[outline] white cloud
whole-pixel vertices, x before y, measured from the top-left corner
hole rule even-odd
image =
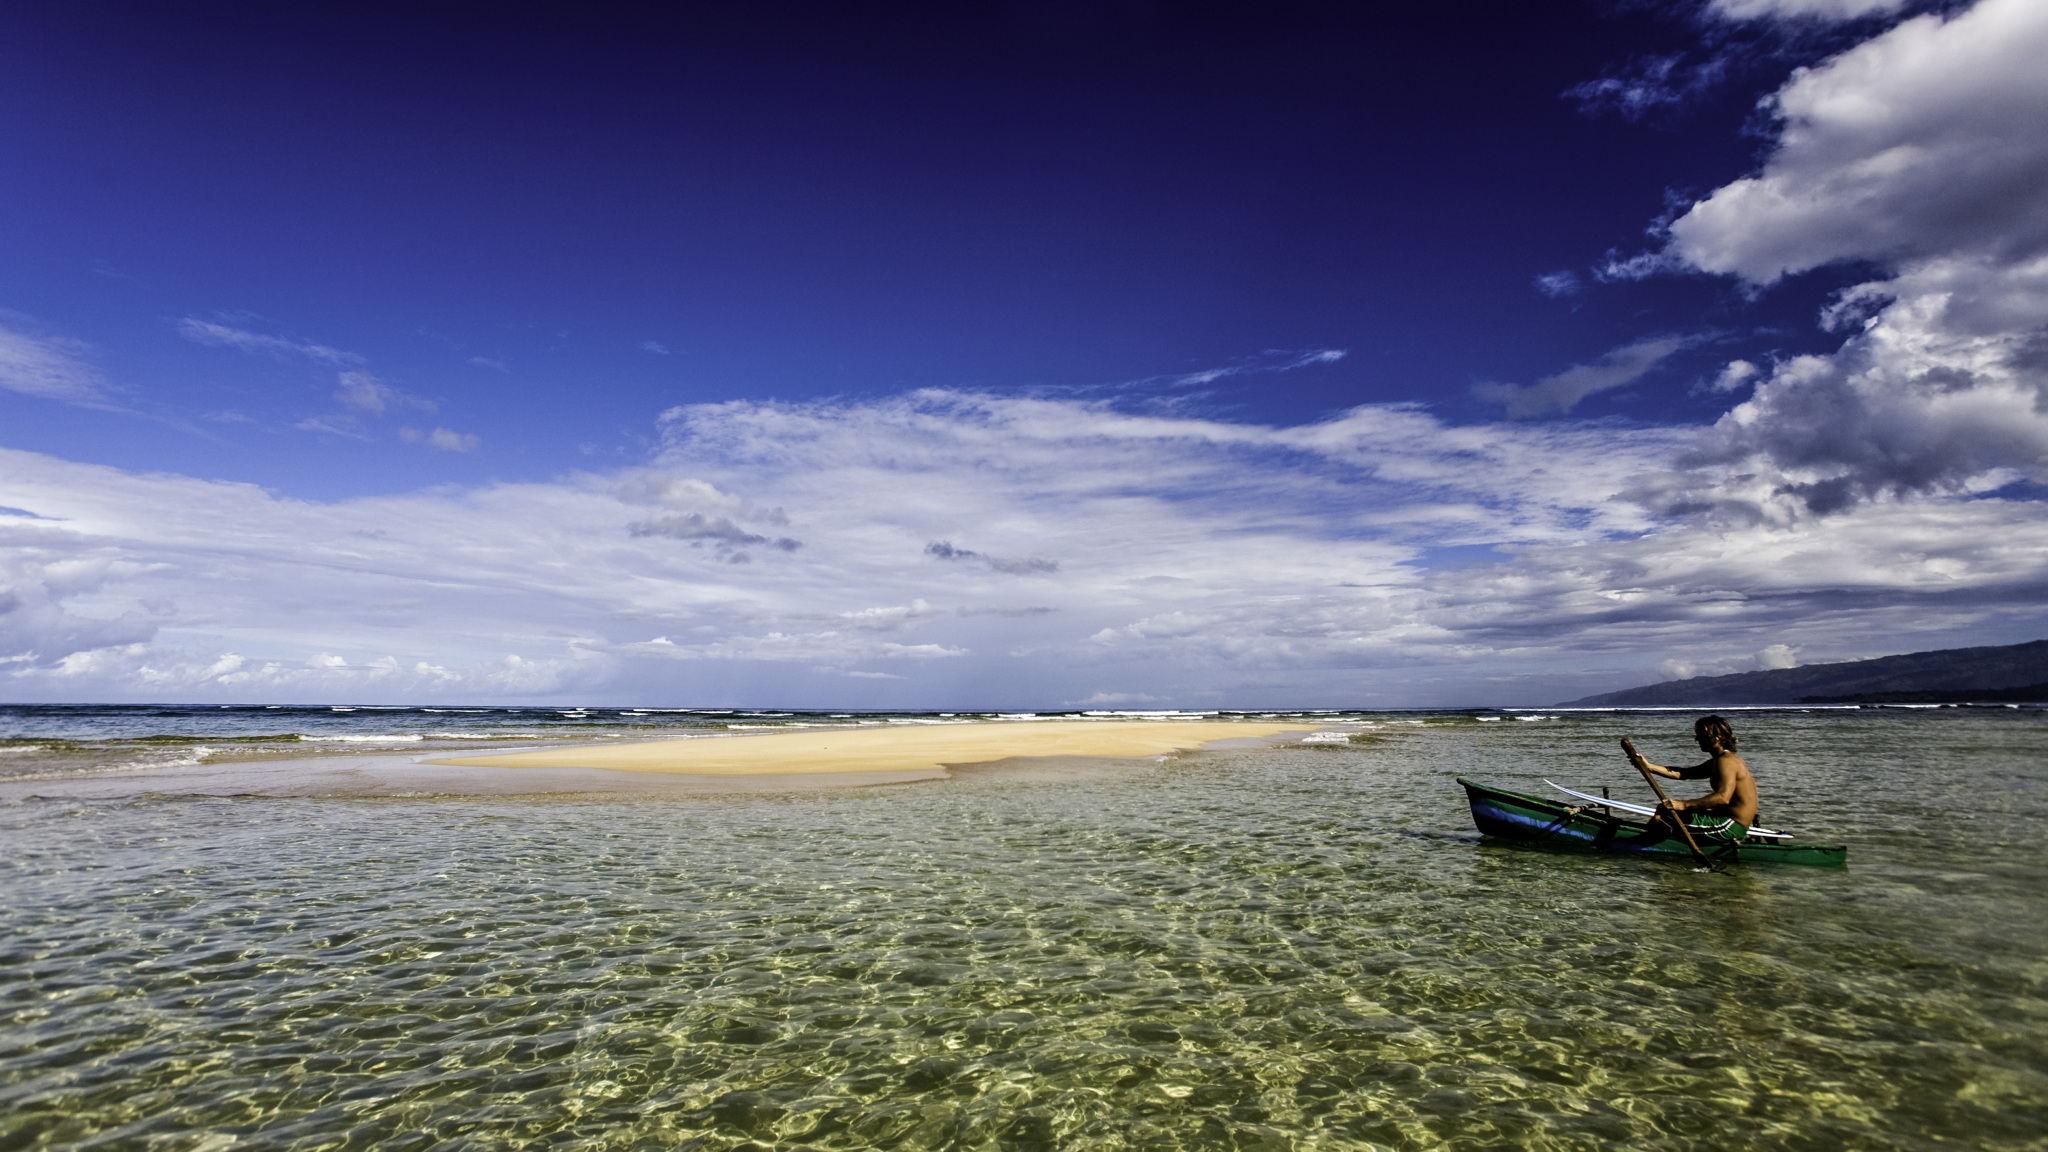
[[[1679,336],[1659,336],[1642,340],[1609,351],[1591,364],[1577,365],[1527,386],[1485,382],[1474,387],[1473,393],[1484,402],[1500,405],[1510,420],[1566,412],[1589,395],[1633,383],[1674,352],[1692,341]]]
[[[1762,670],[1779,670],[1799,667],[1798,651],[1792,646],[1780,643],[1767,646],[1756,654],[1757,667]]]
[[[361,422],[354,417],[346,414],[330,414],[303,418],[291,426],[300,431],[340,436],[358,440],[369,440],[368,436],[364,434]]]
[[[1696,204],[1671,224],[1669,253],[1704,271],[1737,275],[1758,284],[1842,260],[1906,261],[1967,256],[1994,261],[2025,259],[2048,245],[2048,136],[2039,126],[2048,120],[2048,7],[2033,0],[1985,0],[1949,20],[1933,14],[1916,17],[1814,68],[1800,70],[1770,101],[1782,121],[1775,149],[1759,174],[1727,184]]]
[[[1282,372],[1334,363],[1348,356],[1348,349],[1314,349],[1303,351],[1276,349],[1240,363],[1224,367],[1207,369],[1173,378],[1174,383],[1185,385],[1198,385],[1229,377],[1247,374]]]
[[[923,598],[916,598],[909,605],[875,607],[838,613],[839,618],[858,628],[881,631],[895,631],[931,616],[934,610]]]
[[[1145,704],[1162,702],[1161,698],[1150,694],[1130,692],[1098,692],[1085,699],[1071,702],[1078,706],[1104,706],[1124,704]]]
[[[1787,275],[1842,261],[1875,264],[1885,275],[1842,292],[1822,316],[1824,327],[1852,333],[1834,354],[1797,357],[1741,377],[1723,374],[1723,387],[1756,381],[1751,397],[1731,410],[1685,460],[1694,471],[1639,491],[1662,511],[1782,518],[1787,500],[1824,513],[1879,497],[1984,491],[2020,478],[2048,479],[2048,132],[2048,7],[2031,0],[1982,0],[1959,14],[1916,16],[1790,79],[1770,104],[1782,119],[1777,146],[1758,173],[1718,189],[1673,221],[1665,250],[1616,267],[1623,274],[1674,264],[1739,277],[1758,291]]]
[[[651,469],[627,474],[613,490],[617,498],[628,504],[654,506],[678,511],[717,514],[742,523],[760,523],[776,527],[788,527],[789,519],[782,507],[763,508],[741,495],[720,491],[716,486],[696,478]]]
[[[83,360],[88,350],[81,342],[62,338],[33,336],[0,324],[0,388],[31,396],[93,407],[105,407],[105,384],[98,372]]]
[[[1711,0],[1707,8],[1713,15],[1732,20],[1780,19],[1785,20],[1847,20],[1895,13],[1906,7],[1908,0]]]
[[[368,372],[364,357],[322,344],[263,334],[189,317],[180,321],[179,333],[192,342],[282,358],[300,357],[337,367],[337,387],[331,396],[343,411],[305,417],[291,425],[298,430],[368,440],[365,421],[403,410],[433,413],[439,406],[433,401],[398,388]],[[480,446],[477,436],[438,427],[429,431],[406,427],[398,429],[399,437],[409,443],[423,443],[443,451],[470,452]],[[469,363],[503,370],[504,364],[474,357]]]
[[[1178,705],[1353,703],[1546,703],[1649,678],[1650,657],[1753,668],[1777,644],[1813,661],[1884,638],[1893,650],[2009,635],[2038,616],[2048,527],[2037,504],[1992,499],[1883,499],[1822,519],[1789,506],[1777,518],[1665,520],[1625,493],[1654,485],[1690,432],[1571,422],[1450,427],[1411,407],[1366,407],[1296,429],[1126,414],[1097,404],[928,392],[865,403],[701,405],[668,413],[660,458],[646,470],[321,504],[290,500],[251,486],[147,475],[0,451],[0,502],[45,518],[0,517],[7,601],[0,626],[0,673],[14,699],[523,699],[1039,707],[1092,698],[1107,685]],[[957,539],[1001,541],[1005,555],[1059,557],[1059,571],[1026,581],[984,563],[935,561],[929,543]],[[1432,548],[1496,544],[1499,562],[1436,570]],[[800,551],[733,540],[788,531]]]
[[[1800,663],[1797,647],[1781,644],[1770,645],[1752,654],[1711,660],[1703,664],[1699,661],[1679,658],[1667,659],[1656,666],[1657,678],[1663,680],[1679,680],[1702,676],[1717,676],[1763,670],[1780,670],[1798,667]]]
[[[1710,385],[1712,390],[1720,392],[1732,392],[1740,389],[1758,376],[1761,371],[1758,366],[1746,360],[1737,359],[1726,364]]]
[[[473,452],[480,444],[480,438],[474,434],[456,432],[445,428],[437,427],[429,431],[424,431],[410,427],[400,427],[399,438],[409,443],[424,443],[430,447],[444,451]]]
[[[431,412],[437,407],[433,402],[407,393],[390,385],[363,371],[344,371],[339,374],[339,388],[334,394],[334,399],[345,406],[371,415],[383,416],[388,410],[402,408]]]

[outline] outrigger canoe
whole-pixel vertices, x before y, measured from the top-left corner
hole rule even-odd
[[[1651,811],[1617,801],[1587,799],[1585,803],[1571,804],[1490,787],[1457,778],[1467,792],[1475,824],[1482,834],[1509,839],[1600,851],[1694,859],[1685,840],[1657,822],[1624,818],[1624,814]],[[1738,844],[1701,838],[1700,849],[1715,863],[1784,863],[1823,866],[1845,866],[1848,848],[1838,845],[1793,844],[1789,834],[1774,833],[1770,839],[1748,839]]]

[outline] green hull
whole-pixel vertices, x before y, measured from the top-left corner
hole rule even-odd
[[[1491,788],[1461,778],[1457,781],[1466,789],[1477,828],[1485,835],[1587,850],[1646,855],[1692,860],[1694,855],[1685,840],[1660,825],[1622,817],[1595,804],[1568,805],[1548,799]],[[1701,841],[1700,847],[1714,863],[1783,863],[1816,866],[1844,866],[1848,850],[1841,846],[1744,841],[1740,844]]]

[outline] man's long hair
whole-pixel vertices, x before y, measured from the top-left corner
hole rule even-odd
[[[1695,734],[1710,746],[1717,746],[1731,753],[1737,751],[1737,739],[1728,721],[1718,715],[1710,715],[1698,719],[1695,724]]]

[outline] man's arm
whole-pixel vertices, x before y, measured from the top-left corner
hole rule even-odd
[[[1707,770],[1699,775],[1711,775],[1714,785],[1713,791],[1704,796],[1691,799],[1674,799],[1668,802],[1671,808],[1678,811],[1695,810],[1709,811],[1728,808],[1732,805],[1736,781],[1736,773],[1725,766],[1720,758],[1716,758],[1698,767]]]
[[[1710,774],[1715,762],[1711,760],[1702,764],[1688,768],[1674,768],[1660,765],[1650,762],[1635,750],[1631,742],[1623,740],[1624,750],[1634,764],[1652,773],[1671,779],[1694,779],[1705,778]]]

